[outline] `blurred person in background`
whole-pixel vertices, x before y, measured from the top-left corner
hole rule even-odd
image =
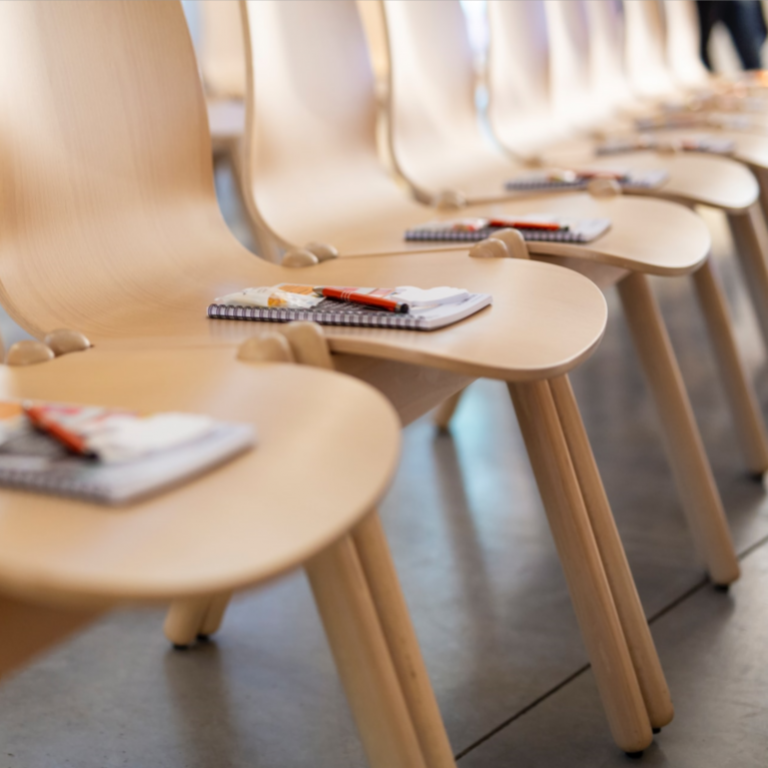
[[[743,67],[746,70],[761,68],[761,49],[766,38],[767,30],[760,0],[697,0],[697,4],[701,33],[701,57],[708,69],[712,70],[708,49],[711,32],[718,22],[722,22],[729,32]]]

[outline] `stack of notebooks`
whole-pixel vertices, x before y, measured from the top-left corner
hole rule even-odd
[[[505,228],[513,228],[518,230],[526,241],[545,241],[580,244],[589,243],[604,234],[610,227],[611,221],[603,218],[591,219],[573,219],[548,215],[532,215],[517,217],[471,218],[429,222],[406,231],[404,240],[419,242],[477,242],[493,236],[495,232]]]
[[[132,412],[100,407],[37,402],[0,401],[0,486],[76,498],[104,504],[123,504],[150,495],[194,477],[252,447],[256,441],[251,425],[220,422],[203,415],[170,413],[142,416]]]
[[[596,154],[602,156],[638,151],[653,150],[661,149],[665,145],[686,152],[699,152],[703,153],[727,155],[733,153],[735,146],[734,140],[716,137],[708,134],[692,134],[673,141],[660,141],[647,135],[643,135],[636,137],[610,139],[596,148]]]
[[[207,309],[208,318],[215,319],[272,322],[310,321],[325,325],[424,331],[432,331],[455,323],[480,311],[492,303],[492,295],[453,288],[418,289],[414,287],[380,288],[298,285],[283,284],[271,287],[252,288],[216,299]]]
[[[530,192],[536,191],[577,190],[585,189],[593,179],[607,179],[616,181],[621,187],[630,190],[648,190],[658,188],[668,180],[670,174],[664,169],[639,170],[637,171],[594,168],[596,169],[562,170],[547,170],[518,177],[506,182],[505,187],[508,191]]]
[[[666,114],[636,119],[635,123],[636,129],[642,131],[668,129],[691,128],[706,126],[710,126],[728,130],[747,130],[753,126],[747,116],[722,114],[687,112],[671,112]]]

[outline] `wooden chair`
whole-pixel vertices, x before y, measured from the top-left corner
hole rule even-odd
[[[600,159],[594,156],[594,141],[574,135],[580,130],[604,135],[618,126],[610,117],[623,102],[610,100],[621,91],[621,52],[616,42],[621,30],[613,3],[568,0],[509,2],[489,0],[491,40],[488,70],[489,121],[497,138],[513,158],[536,158],[537,164],[626,166],[631,169],[666,168],[671,177],[660,189],[638,192],[690,206],[703,205],[723,210],[728,216],[765,340],[768,346],[768,234],[758,210],[759,187],[749,170],[727,159],[694,155],[662,156],[655,153],[632,153]],[[399,170],[415,185],[434,189],[451,182],[466,198],[500,189],[512,166],[492,157],[476,118],[471,52],[458,0],[386,2],[391,61],[390,143]],[[591,41],[588,14],[599,33]],[[611,71],[613,83],[606,81],[605,71]],[[554,38],[548,55],[548,33]],[[464,152],[462,164],[453,160]],[[566,140],[564,126],[572,132]]]
[[[416,642],[374,508],[395,470],[400,430],[395,412],[377,393],[353,379],[305,367],[238,363],[230,348],[118,352],[97,350],[62,357],[46,364],[0,370],[2,397],[93,403],[150,411],[175,410],[202,412],[226,420],[252,423],[258,434],[257,449],[179,488],[116,512],[92,504],[7,490],[0,491],[0,612],[5,634],[0,649],[0,675],[112,606],[180,600],[192,609],[211,606],[211,596],[253,587],[299,567],[306,571],[370,764],[425,767],[415,728],[398,679],[397,657],[376,616],[382,593],[399,606],[404,634]],[[379,567],[371,570],[359,551],[373,531],[378,548]],[[420,678],[424,695],[434,699],[427,677]],[[423,674],[415,643],[406,656],[416,654],[417,675]]]
[[[396,246],[393,236],[406,222],[395,223],[394,204],[384,203],[384,178],[376,161],[373,131],[372,82],[359,21],[353,4],[338,2],[303,4],[283,1],[252,3],[246,7],[249,36],[246,46],[250,77],[246,161],[252,179],[250,209],[256,219],[298,245],[300,236],[337,243],[347,232],[362,246],[372,243],[371,253],[382,243],[380,232]],[[721,504],[669,340],[644,274],[670,275],[695,272],[710,328],[732,388],[731,402],[744,443],[750,466],[762,473],[768,465],[764,430],[755,400],[738,359],[721,294],[706,260],[709,244],[700,219],[679,206],[643,199],[626,200],[620,197],[602,203],[601,211],[613,219],[614,231],[590,246],[564,247],[559,244],[530,244],[531,253],[585,270],[606,286],[619,281],[619,290],[661,418],[663,432],[685,509],[694,530],[700,525],[696,518],[725,519]],[[558,195],[548,197],[546,209],[574,215],[591,215],[594,203],[587,195]],[[450,281],[438,258],[432,280]],[[317,54],[332,43],[336,54],[332,59]],[[352,260],[364,275],[369,258]],[[452,400],[441,415],[443,421],[450,416]],[[425,253],[412,261],[424,264]],[[314,232],[304,220],[306,211]],[[638,216],[633,225],[629,210]],[[650,233],[650,223],[661,225]]]
[[[546,143],[547,123],[567,124],[597,133],[603,132],[605,112],[616,114],[622,102],[616,95],[629,88],[626,80],[619,74],[622,70],[620,40],[622,25],[614,3],[557,0],[514,3],[492,0],[489,5],[491,44],[489,71],[489,118],[497,137],[511,152],[536,154],[555,164],[582,166],[594,162],[594,141],[586,139]],[[649,152],[611,156],[604,161],[607,165],[638,167],[665,166],[672,171],[669,181],[653,194],[689,205],[705,205],[725,211],[738,246],[737,252],[748,280],[765,341],[768,346],[768,270],[766,229],[757,205],[758,188],[753,179],[731,161],[698,155],[669,157]],[[525,106],[530,97],[524,84],[529,72],[542,94],[537,112],[526,119]],[[536,29],[536,57],[521,43],[528,29]],[[528,135],[546,137],[544,142],[517,144],[516,139],[526,138],[515,127],[521,121]],[[598,103],[593,122],[589,123],[589,106]],[[548,116],[543,105],[548,93],[550,106]],[[549,46],[551,57],[545,56]]]
[[[105,353],[147,350],[161,359],[168,349],[230,348],[263,329],[246,323],[207,320],[204,307],[216,296],[246,286],[301,280],[312,283],[434,286],[446,282],[493,293],[495,305],[459,324],[433,333],[330,327],[323,335],[312,325],[292,324],[249,349],[258,357],[260,344],[304,364],[336,368],[375,384],[391,401],[406,424],[479,376],[501,379],[509,385],[613,733],[623,750],[638,751],[651,742],[651,727],[661,727],[673,718],[668,691],[579,415],[565,373],[588,356],[600,340],[606,321],[606,304],[596,287],[581,276],[555,266],[508,258],[469,259],[465,251],[436,251],[415,259],[405,256],[325,261],[302,272],[260,261],[237,243],[222,221],[214,195],[205,107],[192,48],[179,2],[120,2],[0,3],[0,55],[9,57],[0,79],[0,100],[10,117],[5,125],[0,217],[5,235],[0,242],[0,299],[17,322],[41,339],[53,328],[70,327],[85,333]],[[438,715],[415,674],[402,674],[397,673],[427,766],[437,768],[454,763]],[[725,584],[739,575],[723,516],[698,526],[713,578]],[[169,616],[168,633],[177,641],[190,641],[196,632],[213,630],[224,599],[204,606],[177,604]],[[383,596],[376,609],[385,637],[402,640],[396,607]],[[357,552],[368,568],[379,567],[380,537],[374,529]],[[503,240],[488,240],[478,254],[507,256],[509,247]],[[504,237],[521,256],[521,243],[512,232]],[[379,760],[377,766],[407,763]]]
[[[763,222],[758,221],[753,210],[747,215],[729,216],[729,223],[761,330],[764,339],[768,339],[768,276],[766,272],[765,259],[757,256],[759,251],[765,253],[766,235]],[[706,131],[731,140],[734,144],[733,158],[743,163],[755,174],[760,186],[759,202],[765,219],[768,214],[768,138],[733,130],[719,129],[715,126],[707,126]],[[624,26],[623,18],[611,12],[610,4],[595,0],[587,0],[590,13],[592,50],[614,50],[613,61],[619,62],[623,60],[622,33]],[[656,29],[660,35],[665,27],[659,19],[659,5],[650,5],[644,12],[645,0],[626,4],[630,7],[626,22],[627,35],[638,26],[647,30]],[[673,142],[692,133],[691,129],[666,129],[653,132],[661,141]],[[648,55],[663,56],[663,45],[650,46]]]

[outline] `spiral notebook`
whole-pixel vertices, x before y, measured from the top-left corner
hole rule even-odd
[[[658,188],[668,180],[670,174],[664,169],[657,169],[634,171],[624,170],[590,169],[571,171],[544,171],[514,178],[505,183],[505,188],[509,191],[519,191],[524,192],[535,191],[578,190],[586,189],[590,181],[597,178],[604,178],[616,180],[622,188],[630,190],[645,190]]]
[[[735,148],[735,142],[729,139],[716,137],[708,134],[691,134],[672,141],[660,141],[649,136],[610,139],[596,148],[596,155],[603,156],[626,153],[635,151],[658,150],[665,144],[670,147],[685,152],[696,152],[725,155],[731,154]]]
[[[635,120],[635,127],[640,131],[704,127],[708,126],[729,130],[745,130],[756,127],[748,117],[743,115],[733,115],[708,112],[704,113],[670,112],[662,115],[639,118]]]
[[[245,306],[223,303],[212,303],[207,310],[208,317],[214,319],[284,323],[294,321],[308,321],[323,325],[427,331],[435,330],[458,322],[480,311],[492,303],[492,296],[487,294],[463,292],[461,300],[437,306],[413,307],[404,313],[388,311],[350,301],[325,298],[312,308],[306,309]],[[397,289],[366,288],[356,287],[354,292],[384,297],[393,295]],[[310,286],[278,286],[284,289],[302,289]]]
[[[110,449],[102,456],[81,444],[82,435],[69,427],[75,422],[94,424],[116,416],[125,423],[146,421],[135,414],[97,407],[34,403],[32,411],[45,412],[42,419],[29,411],[29,404],[12,401],[0,401],[0,487],[50,494],[110,505],[123,504],[148,496],[192,478],[254,446],[255,438],[253,429],[249,424],[226,423],[191,414],[157,414],[172,418],[173,423],[185,425],[175,435],[169,434],[174,428],[168,419],[156,421],[150,430],[166,448],[153,450],[137,441],[137,431],[129,426],[130,436],[120,444],[114,424],[109,427]]]
[[[486,219],[482,218],[460,219],[430,222],[405,231],[405,241],[428,242],[477,242],[492,236],[503,228],[516,228],[526,241],[543,241],[582,244],[589,243],[604,234],[611,226],[610,220],[602,218],[590,219],[570,219],[547,215],[528,215],[516,218],[506,217]]]

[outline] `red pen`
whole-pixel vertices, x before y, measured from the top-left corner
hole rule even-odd
[[[568,226],[563,226],[557,223],[548,222],[522,221],[504,218],[491,218],[489,221],[489,227],[508,227],[518,229],[526,229],[550,231],[563,231],[568,230]]]
[[[344,288],[322,287],[315,287],[315,292],[327,298],[331,298],[361,304],[373,306],[378,308],[396,313],[406,313],[410,310],[408,305],[396,301],[358,292],[353,288]]]

